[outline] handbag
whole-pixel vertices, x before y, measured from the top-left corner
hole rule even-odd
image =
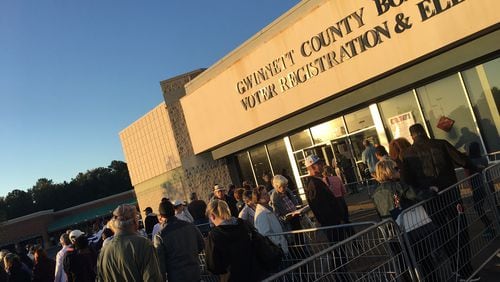
[[[454,120],[448,117],[443,116],[442,115],[438,121],[437,126],[438,128],[443,130],[447,132],[449,132],[454,124],[455,122]]]
[[[284,253],[280,246],[276,245],[273,241],[266,236],[264,236],[257,231],[254,227],[247,224],[245,224],[251,242],[253,254],[256,257],[262,268],[268,271],[273,271],[279,268],[280,265],[284,256]]]

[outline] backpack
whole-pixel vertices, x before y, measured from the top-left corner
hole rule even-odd
[[[284,254],[283,250],[270,239],[266,236],[264,236],[257,231],[255,227],[245,224],[251,243],[254,257],[256,257],[262,268],[268,271],[274,271],[278,269],[281,264]]]

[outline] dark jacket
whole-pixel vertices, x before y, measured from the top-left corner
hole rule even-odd
[[[67,253],[63,263],[65,273],[67,274],[68,280],[70,282],[87,282],[95,281],[96,277],[96,272],[97,256],[90,248],[86,248],[81,250],[75,250]]]
[[[456,183],[457,179],[455,172],[455,166],[465,168],[475,172],[476,168],[465,155],[461,153],[445,140],[436,139],[432,139],[422,136],[417,136],[414,141],[413,145],[404,152],[403,157],[402,179],[416,190],[423,190],[427,189],[431,186],[435,186],[442,190]]]
[[[168,281],[200,281],[200,267],[198,254],[204,250],[204,242],[200,232],[193,224],[177,219],[175,216],[168,219],[167,223],[158,235],[155,236],[154,243],[158,256],[160,268],[164,279],[168,277]]]
[[[206,257],[207,267],[209,271],[215,274],[225,274],[226,281],[240,281],[242,282],[259,281],[266,277],[266,273],[261,267],[253,254],[250,239],[248,232],[249,228],[247,227],[248,223],[241,219],[237,219],[234,224],[220,225],[213,228],[209,234],[206,249]]]
[[[205,213],[207,205],[206,204],[203,200],[193,200],[193,201],[189,203],[187,207],[189,212],[192,216],[195,222],[201,220],[206,219]]]
[[[222,200],[226,202],[230,210],[232,216],[236,218],[237,218],[239,214],[236,206],[237,202],[232,196],[226,195],[225,195],[224,199],[220,199],[218,200]],[[218,199],[214,196],[211,200],[216,199]]]
[[[19,263],[14,263],[16,264],[12,266],[10,270],[8,281],[11,282],[30,282],[32,278],[30,272],[23,265]]]
[[[154,214],[151,213],[147,215],[144,220],[144,224],[146,233],[149,239],[153,239],[151,237],[152,235],[153,227],[159,222],[157,216]]]
[[[33,272],[33,280],[31,281],[42,282],[53,282],[55,277],[55,261],[51,259],[47,258],[39,258],[37,263],[34,265]]]
[[[337,225],[342,223],[342,219],[344,218],[344,211],[341,206],[337,198],[336,199],[329,190],[328,186],[324,183],[322,179],[316,177],[310,176],[306,188],[306,197],[309,205],[315,217],[319,223],[323,226]]]

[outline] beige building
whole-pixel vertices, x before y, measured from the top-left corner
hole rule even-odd
[[[313,153],[320,155],[330,164],[337,164],[346,183],[355,183],[363,179],[364,166],[361,161],[362,141],[366,139],[385,146],[393,138],[408,137],[408,127],[415,122],[422,123],[432,137],[446,139],[463,152],[471,141],[479,143],[483,154],[496,158],[500,149],[500,61],[499,0],[427,1],[304,0],[205,71],[199,70],[161,83],[166,104],[166,116],[173,128],[168,139],[176,143],[177,150],[168,151],[173,160],[179,154],[180,164],[176,169],[162,165],[162,170],[153,173],[146,164],[133,163],[126,135],[133,125],[120,133],[130,171],[138,174],[132,177],[141,206],[141,194],[155,193],[187,195],[189,191],[195,190],[206,194],[214,182],[239,184],[243,179],[262,184],[262,175],[268,171],[275,175],[286,169],[301,188],[306,173],[302,162],[306,156]],[[169,187],[162,187],[163,183],[176,183]],[[443,126],[446,120],[452,126]]]
[[[210,193],[214,183],[222,183],[226,185],[231,183],[230,172],[224,159],[214,161],[209,153],[194,155],[190,139],[185,123],[184,115],[178,98],[185,96],[184,84],[199,74],[204,70],[198,70],[160,82],[165,100],[148,113],[119,133],[126,160],[128,164],[129,172],[136,194],[140,208],[152,207],[155,212],[163,196],[172,200],[188,200],[191,192],[196,192],[201,199],[208,199]]]

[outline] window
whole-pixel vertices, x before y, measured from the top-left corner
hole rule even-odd
[[[254,176],[252,171],[252,167],[246,151],[245,152],[241,152],[236,155],[239,166],[239,168],[241,175],[242,182],[245,180],[251,181],[253,184],[255,181]]]
[[[310,133],[308,129],[307,129],[290,136],[290,140],[292,147],[293,151],[298,151],[298,150],[312,146]]]
[[[267,144],[268,153],[270,158],[274,174],[282,174],[282,170],[285,169],[289,175],[292,171],[290,162],[286,148],[285,143],[283,139],[280,139]]]
[[[345,120],[348,131],[352,133],[352,132],[356,131],[373,126],[374,126],[374,123],[369,109],[367,106],[367,108],[345,115]]]
[[[343,123],[342,118],[338,118],[333,120],[320,124],[311,128],[311,132],[313,139],[314,143],[317,144],[325,143],[329,141],[337,138],[346,134],[346,130]]]
[[[413,90],[402,94],[379,103],[380,113],[386,130],[389,134],[390,139],[395,139],[403,136],[411,142],[411,138],[407,127],[408,121],[403,119],[408,118],[405,114],[409,113],[411,120],[415,123],[419,123],[423,124],[423,119],[419,110],[417,102],[413,93]]]
[[[252,162],[256,178],[257,184],[265,185],[264,181],[263,181],[262,177],[265,173],[269,173],[271,172],[271,168],[269,162],[264,146],[259,146],[249,151]]]
[[[474,141],[480,143],[480,139],[464,92],[458,74],[456,74],[419,88],[416,90],[422,105],[422,109],[427,122],[427,126],[434,138],[447,140],[458,149],[464,149],[464,145]],[[453,126],[448,131],[438,128],[438,122],[442,117],[451,118],[454,122]]]
[[[500,151],[500,139],[499,135],[500,129],[500,117],[499,113],[500,107],[500,57],[494,60],[467,70],[462,73],[463,77],[471,102],[486,148],[489,153]]]

